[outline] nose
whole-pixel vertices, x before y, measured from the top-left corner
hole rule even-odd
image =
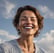
[[[32,23],[30,18],[28,18],[27,21],[28,24],[31,24]]]

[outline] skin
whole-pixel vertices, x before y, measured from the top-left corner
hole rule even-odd
[[[20,36],[22,36],[18,39],[17,40],[21,48],[24,53],[33,53],[35,51],[34,46],[33,40],[35,32],[36,33],[38,29],[38,23],[36,15],[35,16],[34,12],[27,10],[26,10],[22,12],[20,16],[19,23],[17,26],[17,29],[19,29],[21,33]],[[27,27],[32,27],[30,28],[25,28]]]

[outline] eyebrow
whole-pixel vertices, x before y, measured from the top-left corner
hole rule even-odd
[[[20,16],[26,18],[28,17],[25,16]],[[37,18],[32,16],[31,16],[31,18]]]
[[[25,18],[27,17],[25,16],[21,16]]]

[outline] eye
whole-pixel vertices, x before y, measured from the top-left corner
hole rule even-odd
[[[31,19],[31,21],[35,21],[35,19]]]
[[[27,19],[23,17],[22,16],[21,21],[26,21]]]
[[[36,18],[32,17],[34,18],[31,18],[31,21],[36,21]]]
[[[22,16],[21,19],[21,21],[26,21],[27,19],[27,17],[26,16]]]
[[[27,19],[23,18],[22,17],[21,21],[25,21]]]

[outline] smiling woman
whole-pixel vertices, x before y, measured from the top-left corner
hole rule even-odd
[[[38,30],[38,26],[37,19],[35,15],[32,11],[26,10],[22,12],[19,20],[19,24],[17,25],[17,29],[19,29],[21,33],[21,35],[22,33],[24,37],[25,33],[28,37],[28,35],[32,35]]]
[[[33,19],[33,17],[34,16],[35,19],[34,20],[38,19],[37,20],[38,24],[38,28],[39,28],[35,34],[35,36],[38,36],[39,32],[39,29],[40,31],[43,27],[43,18],[40,14],[38,10],[32,6],[26,5],[28,6],[20,7],[17,11],[17,12],[13,21],[13,23],[16,28],[19,33],[17,34],[20,34],[20,30],[18,29],[17,28],[18,23],[19,24],[20,17],[23,15],[21,15],[24,11],[28,11],[32,12],[31,14],[30,14]],[[33,15],[32,17],[32,13],[33,13]],[[29,12],[26,13],[28,14]],[[24,18],[26,17],[25,15]],[[25,14],[25,13],[24,12],[24,14]],[[28,17],[29,19],[29,16]],[[26,20],[27,20],[27,19],[26,18]]]
[[[17,39],[7,42],[6,42],[3,44],[1,44],[0,49],[0,53],[46,53],[41,47],[40,49],[38,45],[37,47],[37,44],[33,42],[33,38],[38,35],[39,31],[43,28],[43,18],[39,13],[37,9],[29,5],[23,7],[21,7],[18,9],[14,19],[13,22],[14,25],[17,30],[17,32],[20,32],[18,34],[21,36]]]

